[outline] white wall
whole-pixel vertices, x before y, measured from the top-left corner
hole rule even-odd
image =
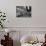
[[[16,31],[20,31],[20,36],[28,33],[29,31],[29,34],[31,30],[32,31],[46,31],[46,27],[45,29],[46,25],[46,0],[0,0],[0,10],[4,11],[4,13],[5,11],[7,16],[8,22],[6,23],[6,27],[32,27],[30,28],[10,28],[13,32],[13,30]],[[18,6],[19,5],[25,5],[23,6],[27,5],[31,5],[32,7],[32,17],[30,18],[16,18],[16,6]],[[16,37],[18,38],[18,35],[16,33]],[[30,1],[31,1],[31,2],[30,3]],[[23,32],[24,31],[26,32]],[[17,39],[17,40],[18,40],[19,39]],[[45,32],[45,33],[46,33],[46,32]]]
[[[0,10],[5,11],[8,19],[8,21],[6,25],[8,27],[46,27],[46,0],[0,0]],[[25,5],[23,6],[27,5],[31,5],[32,7],[32,17],[30,18],[16,18],[16,6],[18,6],[19,5]]]

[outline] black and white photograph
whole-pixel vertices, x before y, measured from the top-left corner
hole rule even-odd
[[[31,10],[32,12],[31,7],[32,6],[16,6],[16,17],[31,17],[32,15]]]

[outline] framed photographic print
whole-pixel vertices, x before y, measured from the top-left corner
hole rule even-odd
[[[17,0],[16,7],[16,27],[30,27],[31,26],[32,16],[32,7],[31,0],[19,0],[18,2]]]

